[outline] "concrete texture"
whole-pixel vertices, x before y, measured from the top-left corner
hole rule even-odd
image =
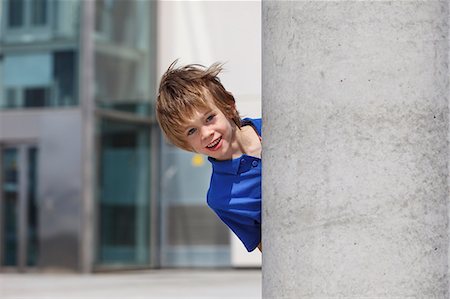
[[[270,298],[448,298],[448,218],[447,211],[448,189],[448,40],[448,2],[433,1],[264,1],[262,14],[263,24],[263,178],[263,298]]]
[[[5,299],[104,299],[124,298],[131,299],[143,298],[172,299],[178,298],[189,299],[227,299],[231,298],[250,299],[261,298],[261,270],[155,270],[153,271],[143,271],[85,275],[67,274],[0,274],[0,298]]]

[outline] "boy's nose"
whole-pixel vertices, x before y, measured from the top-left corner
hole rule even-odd
[[[208,141],[208,140],[213,134],[213,130],[212,130],[205,126],[206,127],[203,127],[201,131],[202,135],[203,142],[204,141]]]

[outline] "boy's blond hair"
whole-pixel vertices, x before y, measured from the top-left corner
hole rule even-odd
[[[235,106],[235,100],[232,94],[225,89],[221,83],[218,75],[222,70],[223,65],[219,63],[214,63],[208,68],[198,64],[192,64],[176,68],[177,59],[169,67],[163,76],[160,83],[156,106],[156,116],[161,128],[168,139],[176,146],[185,150],[193,151],[187,141],[185,129],[186,121],[193,117],[195,111],[207,109],[211,106],[208,99],[212,100],[230,122],[235,124],[239,129],[241,126],[241,122],[239,114]]]

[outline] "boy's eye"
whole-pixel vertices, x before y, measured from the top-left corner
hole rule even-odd
[[[195,128],[190,128],[192,129],[188,130],[187,135],[189,136],[195,133]]]
[[[214,114],[209,116],[208,116],[207,120],[208,122],[214,119],[215,115]]]

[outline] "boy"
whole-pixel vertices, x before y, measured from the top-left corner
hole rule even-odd
[[[207,68],[203,66],[194,64],[176,68],[174,61],[161,79],[156,107],[157,119],[165,135],[174,145],[185,150],[207,155],[213,169],[210,185],[207,196],[207,203],[219,217],[239,238],[249,252],[257,247],[262,251],[261,240],[261,119],[241,119],[235,105],[235,100],[231,93],[225,90],[218,77],[222,69],[221,65],[216,63]]]

